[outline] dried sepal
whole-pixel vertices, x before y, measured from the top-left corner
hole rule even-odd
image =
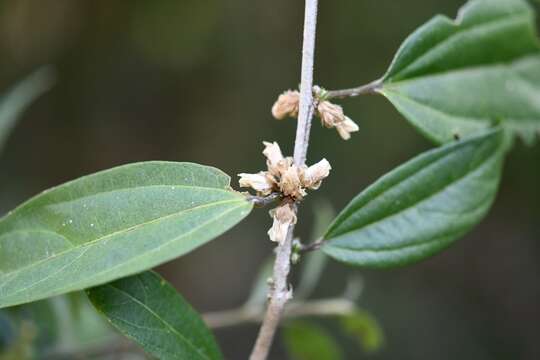
[[[273,117],[279,120],[282,120],[288,117],[292,117],[296,118],[298,116],[300,97],[300,93],[297,91],[288,90],[281,94],[278,98],[274,104],[272,108],[272,113]]]

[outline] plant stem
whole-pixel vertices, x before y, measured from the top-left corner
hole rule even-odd
[[[370,94],[375,94],[382,84],[382,80],[377,80],[368,84],[353,88],[340,90],[330,90],[325,93],[325,99],[340,98],[353,97],[361,95]]]
[[[314,109],[313,102],[313,76],[316,28],[318,0],[306,0],[305,5],[304,30],[303,38],[302,61],[299,110],[294,152],[294,161],[297,166],[305,165],[311,126],[311,121]]]
[[[305,6],[303,44],[299,112],[294,150],[294,161],[297,166],[301,166],[305,164],[309,141],[309,137],[313,112],[313,73],[316,29],[318,0],[305,0]],[[288,275],[290,271],[290,260],[291,256],[294,225],[290,225],[285,241],[277,246],[276,255],[273,271],[273,284],[270,291],[270,298],[267,310],[254,347],[249,360],[265,360],[268,355],[272,342],[286,303],[291,297],[291,292],[288,285]],[[297,212],[297,206],[294,211]]]
[[[328,316],[345,315],[353,313],[356,309],[354,301],[348,299],[336,298],[329,299],[308,301],[296,302],[290,302],[285,309],[282,318],[293,318],[307,316]],[[238,325],[245,323],[260,323],[263,319],[263,309],[256,306],[243,306],[236,309],[207,313],[203,315],[206,324],[211,328],[219,328]]]

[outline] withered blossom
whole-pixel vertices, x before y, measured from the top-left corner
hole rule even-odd
[[[285,196],[297,201],[302,200],[307,194],[306,189],[318,189],[323,179],[329,175],[331,167],[328,161],[324,159],[309,167],[305,166],[298,167],[293,162],[292,157],[284,157],[279,146],[276,142],[263,142],[265,147],[263,153],[267,159],[267,170],[254,174],[239,173],[240,178],[239,182],[241,187],[253,188],[259,196],[266,196],[274,192],[278,192]]]
[[[268,233],[271,240],[280,244],[281,244],[285,241],[289,227],[297,222],[297,218],[292,204],[286,203],[270,211],[270,214],[273,219],[273,224]]]
[[[358,131],[359,129],[358,125],[352,120],[344,115],[343,108],[340,106],[332,103],[328,101],[321,101],[317,107],[317,113],[320,118],[322,123],[324,127],[330,128],[335,127],[341,137],[345,140],[351,139],[350,133]]]
[[[301,200],[306,194],[304,189],[304,185],[301,180],[302,176],[303,169],[298,167],[293,164],[287,170],[281,177],[280,188],[281,192],[286,196],[289,196],[295,199]]]
[[[244,173],[238,174],[240,177],[239,183],[240,187],[251,188],[255,190],[259,194],[265,196],[271,194],[276,184],[272,177],[266,172],[260,172],[255,174]]]
[[[347,117],[344,118],[346,119],[342,122],[335,125],[336,129],[341,137],[342,137],[342,139],[346,140],[350,139],[351,135],[350,134],[351,132],[355,132],[359,130],[358,126],[354,121]]]
[[[297,91],[288,90],[281,94],[278,98],[274,104],[272,108],[272,114],[277,120],[282,120],[288,117],[296,118],[298,116],[300,97],[300,93]]]
[[[303,175],[302,181],[304,186],[307,188],[315,190],[319,188],[324,178],[328,177],[331,169],[330,163],[326,159],[322,159],[322,160],[304,170],[302,175]]]

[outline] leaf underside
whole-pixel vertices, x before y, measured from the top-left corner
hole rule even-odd
[[[461,9],[458,18],[454,21],[444,16],[437,16],[414,32],[402,45],[383,79],[383,85],[378,91],[390,100],[400,113],[425,136],[438,144],[479,133],[499,123],[506,128],[519,135],[528,143],[532,143],[540,130],[540,47],[535,31],[534,12],[525,0],[472,0]]]
[[[171,359],[214,360],[223,359],[220,351],[211,333],[195,310],[176,292],[174,288],[156,273],[150,271],[90,289],[87,293],[95,308],[107,318],[119,331],[139,344],[144,350],[160,359],[166,360]]]
[[[327,241],[322,248],[324,252],[337,260],[354,265],[380,268],[404,265],[426,258],[442,250],[467,232],[483,218],[494,200],[500,179],[506,144],[503,130],[496,130],[483,135],[440,147],[420,155],[385,175],[351,201],[329,228],[325,236]]]
[[[43,193],[30,200],[0,220],[0,307],[15,305],[101,284],[151,268],[188,252],[216,237],[237,223],[250,212],[251,206],[244,197],[230,189],[228,176],[214,168],[188,163],[148,162],[122,166],[78,179]]]

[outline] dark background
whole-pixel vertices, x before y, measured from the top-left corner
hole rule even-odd
[[[292,152],[296,121],[273,121],[269,109],[280,91],[298,86],[304,2],[285,0],[262,1],[238,0],[144,0],[122,1],[98,0],[0,0],[0,88],[5,89],[38,66],[51,63],[57,70],[57,84],[25,112],[0,158],[0,208],[3,213],[39,191],[77,177],[121,164],[147,160],[191,161],[215,166],[232,175],[235,187],[238,172],[257,172],[263,165],[262,140],[277,140],[287,154]],[[484,222],[447,251],[417,265],[389,271],[360,271],[366,285],[359,304],[377,316],[386,333],[386,346],[379,354],[368,356],[350,350],[350,359],[492,359],[540,359],[540,146],[529,148],[519,143],[508,159],[498,200]],[[327,88],[344,88],[362,84],[382,76],[402,39],[437,12],[454,17],[462,0],[321,0],[315,70],[316,83]],[[309,196],[302,207],[298,233],[307,238],[317,200],[326,199],[338,210],[354,195],[390,169],[431,146],[381,97],[364,97],[342,101],[347,114],[359,124],[361,130],[344,143],[333,130],[327,130],[314,123],[308,163],[326,157],[334,168],[320,191]],[[273,251],[265,233],[271,222],[265,210],[257,210],[244,222],[215,241],[182,258],[162,266],[160,270],[200,312],[236,307],[244,301],[260,263]],[[257,327],[243,326],[218,331],[218,339],[228,360],[246,358],[255,339]],[[339,293],[348,274],[357,270],[333,263],[325,273],[317,296]],[[283,359],[279,339],[272,358]]]

